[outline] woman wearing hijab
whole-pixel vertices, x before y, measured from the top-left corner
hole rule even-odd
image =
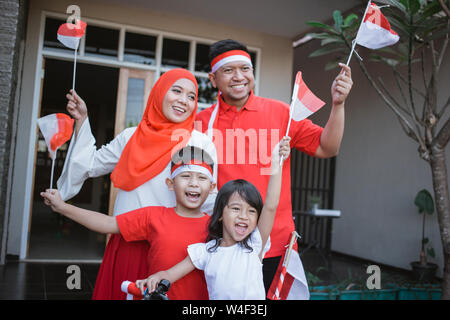
[[[111,173],[111,179],[118,192],[112,213],[116,216],[140,208],[150,206],[175,207],[175,195],[167,189],[166,180],[170,175],[170,161],[172,153],[187,145],[199,147],[212,156],[215,163],[214,180],[217,176],[217,157],[214,145],[207,136],[194,129],[194,119],[197,112],[197,82],[193,74],[184,69],[173,69],[163,74],[154,85],[148,99],[147,106],[142,119],[137,127],[128,128],[119,134],[108,144],[97,150],[88,119],[86,104],[73,90],[68,96],[67,110],[76,120],[75,134],[72,138],[62,173],[57,184],[63,201],[69,199],[78,193],[86,179]],[[119,234],[110,236],[96,282],[92,299],[96,300],[125,299],[126,295],[120,291],[121,282],[126,280],[133,281],[147,277],[148,269],[147,259],[148,245],[147,241],[126,242]],[[211,213],[216,194],[212,193],[202,207],[203,212]]]

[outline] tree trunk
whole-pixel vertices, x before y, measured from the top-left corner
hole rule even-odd
[[[438,218],[444,257],[443,283],[442,284],[442,299],[446,300],[450,300],[450,215],[449,194],[446,163],[445,150],[435,145],[432,148],[432,153],[430,159],[430,163],[432,174],[433,185],[435,200],[436,210]]]

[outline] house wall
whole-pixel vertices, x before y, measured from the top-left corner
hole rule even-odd
[[[334,203],[334,208],[342,211],[342,216],[333,222],[332,250],[346,254],[405,269],[410,269],[409,262],[418,260],[420,255],[422,218],[414,204],[414,199],[418,191],[426,187],[433,195],[430,166],[418,156],[418,144],[406,136],[393,112],[384,104],[361,71],[354,55],[351,62],[352,74],[354,85],[346,103],[345,130],[340,152],[337,158]],[[331,84],[338,71],[337,69],[325,73],[324,68],[330,57],[307,58],[309,54],[319,47],[319,41],[312,41],[294,50],[294,71],[301,70],[310,89],[327,102],[326,106],[311,118],[316,122],[325,125],[329,115],[331,102],[330,91]],[[439,275],[442,275],[443,259],[442,247],[436,214],[426,217],[426,233],[436,252],[436,258],[430,261],[440,265]],[[442,67],[439,79],[439,106],[443,105],[448,97],[448,83],[450,83],[450,53],[447,49],[447,57]],[[396,84],[390,69],[379,64],[370,63],[369,71],[377,76],[381,76],[388,89],[396,90]],[[360,47],[358,51],[367,64],[370,52]],[[419,70],[414,71],[414,79],[423,84]],[[447,146],[447,167],[450,168],[450,151]],[[417,108],[421,110],[420,99],[416,99]]]
[[[214,41],[227,38],[235,39],[260,50],[259,62],[257,68],[259,76],[259,95],[288,102],[290,98],[293,51],[290,39],[273,36],[257,32],[245,30],[209,21],[197,20],[187,16],[156,12],[146,9],[127,6],[126,1],[121,5],[112,5],[105,1],[87,1],[81,0],[76,3],[81,8],[81,17],[164,31],[184,35],[193,36]],[[13,177],[10,181],[12,190],[11,213],[9,224],[9,233],[7,250],[9,254],[20,255],[23,259],[26,251],[26,238],[29,231],[28,222],[31,202],[33,169],[39,101],[39,87],[41,66],[38,52],[39,40],[42,35],[41,15],[42,11],[65,13],[67,8],[74,1],[44,0],[42,1],[30,1],[30,5],[27,23],[26,45],[23,69],[24,80],[20,95],[20,104],[18,110],[18,120],[17,150],[14,156],[14,168]]]

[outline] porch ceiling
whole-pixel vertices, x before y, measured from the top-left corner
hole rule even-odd
[[[129,6],[139,7],[165,13],[169,12],[194,18],[218,23],[232,25],[251,30],[293,39],[300,34],[304,32],[310,28],[304,23],[311,20],[324,21],[332,17],[332,13],[336,8],[344,12],[361,3],[361,0],[264,0],[171,0],[108,0],[108,3],[117,3]]]

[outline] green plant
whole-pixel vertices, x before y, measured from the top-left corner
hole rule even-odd
[[[450,105],[450,95],[442,106],[438,104],[439,88],[438,84],[441,68],[448,57],[446,54],[449,41],[450,23],[449,0],[388,0],[390,7],[382,9],[384,14],[400,37],[399,42],[394,46],[380,49],[372,52],[368,60],[355,59],[367,79],[382,100],[393,112],[405,134],[418,144],[418,155],[430,165],[433,184],[433,190],[444,256],[443,299],[450,299],[450,231],[450,207],[448,177],[446,163],[446,148],[450,139],[450,119],[446,114]],[[334,24],[329,25],[318,22],[307,22],[310,26],[321,29],[321,33],[310,33],[311,38],[320,40],[322,47],[309,55],[312,57],[333,54],[332,58],[325,68],[330,69],[336,67],[338,62],[345,62],[349,54],[361,20],[353,13],[344,18],[341,12],[337,10],[333,12]],[[386,76],[374,79],[366,66],[367,61],[386,64],[391,69],[394,86],[385,85]]]
[[[422,227],[421,251],[420,256],[420,264],[424,266],[427,264],[427,256],[434,258],[435,256],[434,248],[429,245],[429,239],[425,235],[425,222],[426,214],[431,215],[434,213],[434,202],[432,197],[429,191],[425,189],[419,191],[416,196],[414,202],[418,209],[419,214],[423,214]],[[425,248],[428,244],[428,247],[425,251]]]
[[[313,195],[309,195],[308,199],[309,207],[312,208],[315,206],[319,207],[321,206],[322,198],[319,196]]]

